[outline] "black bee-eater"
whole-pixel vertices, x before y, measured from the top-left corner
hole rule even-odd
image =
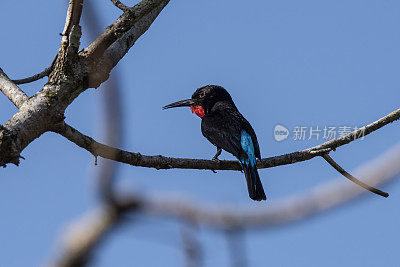
[[[250,198],[257,201],[266,200],[266,196],[256,167],[256,158],[261,159],[259,146],[255,132],[250,124],[237,109],[229,93],[223,87],[215,85],[207,85],[196,90],[190,99],[179,101],[163,107],[164,109],[187,106],[202,119],[201,128],[202,133],[213,145],[217,147],[217,152],[212,159],[217,161],[222,149],[234,155],[239,161],[244,171]]]

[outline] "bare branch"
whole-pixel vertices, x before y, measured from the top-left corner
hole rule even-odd
[[[231,260],[231,266],[236,267],[246,267],[247,265],[246,249],[245,240],[245,230],[239,227],[234,227],[236,228],[227,228],[225,232],[226,238]]]
[[[197,240],[198,227],[195,222],[188,220],[183,220],[182,224],[183,223],[181,231],[182,241],[182,248],[185,255],[185,259],[186,263],[185,266],[190,267],[199,267],[203,265],[202,254],[202,250],[201,245],[198,239]]]
[[[246,229],[273,226],[282,226],[286,224],[299,221],[341,205],[342,205],[367,192],[361,188],[339,178],[333,181],[317,186],[304,193],[265,205],[255,208],[231,206],[227,206],[212,204],[197,203],[185,198],[159,197],[155,199],[147,199],[140,201],[136,200],[131,203],[140,203],[140,211],[158,216],[163,215],[170,217],[182,217],[190,219],[201,225],[219,228],[234,227],[241,227]],[[373,185],[384,183],[399,177],[400,171],[400,143],[369,163],[364,164],[355,171],[359,177],[363,177],[363,181]]]
[[[90,215],[78,223],[83,225],[83,232],[78,228],[72,227],[71,232],[68,232],[66,236],[65,245],[58,258],[55,259],[51,266],[69,266],[73,267],[86,265],[91,259],[93,252],[97,245],[110,229],[116,225],[119,216],[118,209],[115,205],[114,196],[113,183],[116,173],[117,166],[114,161],[107,161],[100,165],[100,170],[96,170],[96,180],[99,184],[100,196],[104,202],[109,207],[103,211],[96,212]],[[118,78],[111,76],[105,86],[103,93],[105,116],[105,137],[108,143],[116,145],[120,144],[122,128],[120,118],[121,116]],[[85,7],[84,19],[90,36],[96,36],[100,31],[99,20],[91,1],[88,1]],[[84,226],[86,220],[90,221],[91,216],[95,217],[99,216],[98,225],[93,225],[88,233]],[[80,242],[80,235],[85,236],[85,242]]]
[[[79,39],[81,34],[79,23],[82,0],[71,1],[65,28],[67,34],[69,31],[69,38],[66,42],[62,42],[54,68],[49,77],[48,83],[37,93],[27,100],[26,108],[19,110],[0,130],[0,166],[4,166],[8,163],[18,164],[21,152],[28,145],[42,134],[48,131],[57,123],[63,120],[65,110],[73,101],[77,97],[90,86],[90,81],[91,77],[95,76],[97,86],[108,79],[108,73],[104,77],[103,73],[98,74],[96,68],[91,68],[86,65],[86,58],[82,55],[78,55]],[[151,12],[153,17],[143,17],[144,20],[137,21],[140,25],[135,25],[135,33],[129,45],[133,45],[134,41],[138,38],[146,31],[162,8],[168,1],[160,1],[164,3],[157,7],[155,11]],[[111,70],[113,66],[107,66],[105,69]],[[107,61],[108,55],[101,59]]]
[[[199,225],[224,229],[245,228],[249,230],[262,227],[281,226],[303,220],[344,204],[361,195],[364,191],[350,183],[345,183],[342,179],[317,186],[311,190],[296,196],[287,198],[268,205],[252,209],[247,206],[242,208],[235,206],[224,206],[212,204],[195,203],[189,199],[175,198],[168,196],[159,196],[155,199],[148,199],[141,197],[135,197],[127,199],[120,199],[114,208],[104,205],[85,216],[73,225],[63,240],[62,247],[63,252],[55,262],[54,266],[81,266],[76,264],[82,262],[106,236],[110,231],[116,227],[122,215],[128,212],[140,212],[156,216],[165,216],[192,221]],[[362,166],[358,174],[371,184],[378,184],[392,180],[400,175],[400,143],[373,161]]]
[[[28,99],[28,97],[13,81],[12,82],[0,67],[0,89],[9,99],[17,108],[20,108],[24,102]]]
[[[43,78],[49,75],[53,69],[56,61],[57,59],[57,54],[56,56],[52,62],[51,65],[41,72],[32,76],[25,78],[22,79],[12,80],[15,84],[24,84],[33,82]]]
[[[122,3],[118,0],[111,0],[111,1],[114,5],[120,9],[125,12],[128,11],[129,7],[128,7]]]
[[[57,258],[51,260],[49,266],[64,267],[74,267],[85,266],[94,250],[112,228],[116,226],[119,218],[118,213],[113,207],[108,206],[104,206],[100,209],[92,212],[84,216],[78,221],[72,225],[70,227],[61,241],[61,248],[60,253]]]
[[[212,160],[180,158],[165,157],[160,155],[156,156],[148,156],[130,152],[111,147],[97,142],[90,137],[85,135],[65,123],[59,126],[55,131],[77,145],[87,150],[95,156],[100,156],[109,159],[135,166],[156,168],[157,169],[169,169],[173,168],[184,169],[235,170],[241,170],[240,164],[236,161],[228,161],[222,160],[218,162]],[[285,165],[308,160],[317,156],[321,156],[326,154],[340,146],[347,144],[380,128],[400,118],[400,108],[384,117],[370,124],[339,138],[331,140],[320,145],[300,151],[273,157],[263,158],[257,165],[258,169]]]
[[[92,64],[95,65],[92,70],[90,74],[89,86],[96,88],[103,82],[108,79],[108,76],[110,72],[125,55],[134,44],[139,37],[146,32],[163,9],[167,5],[169,0],[163,1],[151,11],[142,17],[123,35],[117,40],[108,47],[104,52],[101,58],[96,59]]]
[[[41,72],[32,76],[25,78],[21,79],[11,80],[16,84],[24,84],[33,82],[43,78],[47,76],[51,73],[52,69],[52,67],[48,67]]]
[[[106,49],[110,47],[113,43],[121,37],[128,31],[144,16],[160,5],[164,2],[168,3],[170,0],[143,0],[137,4],[133,7],[129,9],[129,12],[125,12],[111,25],[91,44],[87,48],[85,52],[89,59],[96,61],[101,58]]]
[[[63,38],[61,42],[68,46],[68,41],[69,41],[68,37],[74,25],[79,25],[83,4],[83,0],[70,0],[67,12],[66,20],[64,28],[62,34]]]
[[[346,171],[331,158],[328,154],[325,154],[321,156],[335,169],[344,176],[353,182],[371,192],[384,197],[388,197],[390,195],[386,192],[384,192],[380,190],[370,186],[364,183],[353,176]]]

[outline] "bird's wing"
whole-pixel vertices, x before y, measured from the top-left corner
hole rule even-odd
[[[230,153],[239,158],[243,157],[243,156],[247,157],[246,153],[241,146],[241,126],[239,121],[235,117],[227,113],[222,114],[216,114],[208,116],[203,117],[202,124],[202,134],[214,145],[225,150]]]
[[[254,148],[254,152],[255,156],[261,160],[260,150],[258,142],[257,137],[254,130],[251,125],[238,110],[235,106],[228,106],[221,105],[216,105],[215,110],[220,112],[221,116],[230,118],[230,121],[233,121],[239,125],[234,126],[238,128],[238,132],[239,140],[241,137],[241,130],[245,130],[251,137]]]
[[[254,130],[248,121],[242,116],[243,120],[241,121],[242,125],[242,127],[251,137],[254,148],[255,156],[259,159],[261,160],[260,150],[258,142],[257,137]]]

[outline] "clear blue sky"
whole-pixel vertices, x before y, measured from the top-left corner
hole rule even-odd
[[[318,144],[324,140],[295,141],[290,137],[279,144],[272,136],[273,127],[280,123],[292,130],[295,126],[361,126],[383,116],[399,107],[400,31],[400,2],[395,0],[301,1],[230,1],[226,0],[180,1],[172,0],[149,30],[136,44],[119,66],[123,93],[124,149],[151,155],[157,154],[210,159],[216,150],[200,133],[200,120],[185,109],[163,111],[160,107],[173,101],[189,97],[195,89],[206,84],[220,84],[228,89],[240,110],[252,124],[258,136],[262,157],[271,156],[294,151]],[[59,136],[48,132],[31,144],[22,154],[26,159],[19,167],[11,166],[0,170],[0,266],[33,266],[44,262],[54,252],[61,233],[73,220],[97,205],[92,156]],[[398,246],[400,235],[400,182],[393,182],[382,187],[392,195],[386,200],[368,193],[356,202],[298,224],[283,227],[248,232],[246,236],[247,257],[251,266],[399,266]],[[119,186],[127,190],[144,192],[152,196],[161,192],[185,194],[197,201],[253,206],[263,205],[336,178],[338,174],[319,158],[303,163],[259,171],[270,202],[254,204],[248,198],[243,176],[240,172],[219,171],[216,175],[209,171],[177,170],[163,171],[120,165]],[[63,1],[26,1],[4,1],[0,2],[1,66],[11,78],[27,77],[47,67],[57,52],[67,7]],[[98,251],[94,266],[181,266],[184,262],[180,242],[180,227],[175,221],[136,215],[134,220],[115,232]],[[338,149],[332,156],[350,170],[382,153],[398,142],[399,126],[398,122],[384,128],[362,140]],[[67,122],[87,134],[101,139],[101,89],[88,89],[66,110]],[[230,266],[224,235],[213,230],[201,229],[199,237],[203,246],[206,266]],[[96,1],[105,26],[111,24],[120,13],[109,1]],[[4,97],[0,95],[0,123],[4,124],[17,109]],[[22,87],[30,96],[44,84],[43,80]],[[221,158],[232,158],[229,154],[223,153]]]

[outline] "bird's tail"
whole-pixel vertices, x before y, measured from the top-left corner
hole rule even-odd
[[[266,196],[259,176],[256,165],[255,167],[250,164],[245,164],[247,163],[243,164],[242,165],[245,175],[245,179],[246,178],[249,195],[250,198],[257,201],[266,200]]]

